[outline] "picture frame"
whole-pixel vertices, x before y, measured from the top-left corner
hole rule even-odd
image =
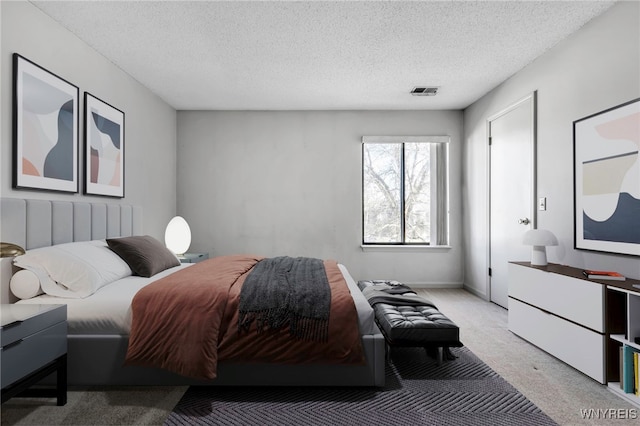
[[[640,256],[640,217],[637,213],[640,209],[640,160],[638,152],[640,147],[640,97],[573,122],[574,164],[574,248],[579,249],[636,256]]]
[[[79,128],[79,88],[17,53],[13,53],[13,135],[12,188],[17,189],[27,189],[78,193],[78,184],[79,144],[78,140]]]
[[[84,153],[85,162],[84,173],[84,194],[123,198],[125,185],[125,116],[124,112],[85,91],[84,102],[85,106],[84,125],[85,140]]]

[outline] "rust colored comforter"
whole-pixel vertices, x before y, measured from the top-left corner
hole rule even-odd
[[[331,290],[331,305],[329,321],[329,338],[327,342],[291,339],[287,328],[258,333],[254,323],[248,332],[238,332],[238,308],[241,287],[248,273],[262,257],[237,255],[212,258],[176,272],[149,285],[139,291],[132,301],[132,325],[125,364],[162,368],[186,376],[201,379],[214,379],[217,374],[217,361],[243,362],[364,364],[364,358],[360,337],[356,310],[349,289],[335,261],[323,261]]]

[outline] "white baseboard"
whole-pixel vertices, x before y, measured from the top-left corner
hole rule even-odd
[[[487,292],[482,292],[475,288],[465,285],[461,286],[467,291],[483,299],[488,301],[489,299],[487,294],[485,293]]]
[[[403,284],[413,288],[425,289],[432,288],[463,288],[463,283],[438,283],[416,282],[403,282]]]

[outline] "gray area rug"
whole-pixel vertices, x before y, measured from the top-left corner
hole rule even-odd
[[[387,425],[392,424],[454,426],[477,425],[495,426],[504,425],[533,426],[556,425],[554,421],[465,347],[451,349],[458,359],[444,362],[440,366],[420,348],[393,348],[386,373],[386,385],[382,388],[312,388],[190,387],[166,420],[164,425]]]

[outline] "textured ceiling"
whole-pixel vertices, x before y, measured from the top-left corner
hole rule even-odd
[[[298,110],[321,109],[462,109],[472,103],[613,4],[607,1],[499,1],[495,2],[441,1],[364,1],[308,2],[128,1],[31,1],[38,7],[178,110]],[[413,87],[423,85],[441,86],[436,97],[414,97],[408,93]]]

